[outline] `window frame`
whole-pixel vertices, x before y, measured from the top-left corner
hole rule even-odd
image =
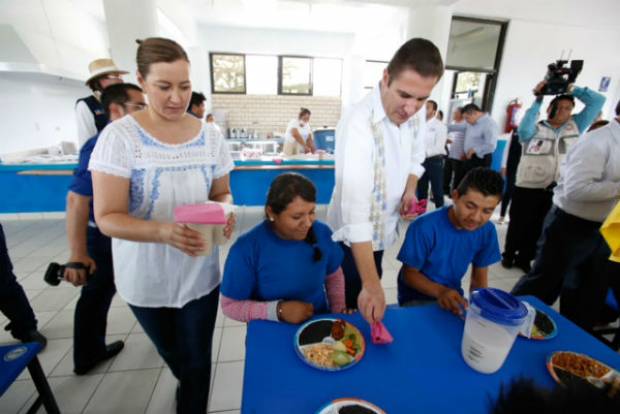
[[[278,96],[313,96],[314,84],[313,73],[314,57],[310,56],[298,55],[278,55],[278,88],[277,92]],[[309,93],[288,93],[283,91],[283,58],[303,59],[307,59],[310,61],[309,70]]]
[[[247,77],[246,72],[247,68],[246,63],[246,55],[248,55],[244,53],[222,52],[209,52],[210,75],[211,85],[211,94],[236,95],[247,95]],[[243,91],[216,91],[215,87],[214,76],[215,78],[213,63],[213,58],[215,55],[220,56],[239,56],[243,58]]]

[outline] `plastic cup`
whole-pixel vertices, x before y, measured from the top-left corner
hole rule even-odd
[[[462,354],[466,363],[476,371],[489,374],[498,371],[505,361],[514,343],[516,337],[527,315],[527,308],[516,298],[508,293],[498,289],[489,288],[476,290],[472,293],[469,307],[467,312],[462,343]]]

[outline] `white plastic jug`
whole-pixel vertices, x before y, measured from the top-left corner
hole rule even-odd
[[[503,364],[527,315],[527,309],[518,299],[508,293],[498,289],[488,288],[476,290],[472,293],[469,307],[467,312],[462,343],[462,354],[465,361],[468,365],[477,371],[489,374],[498,371]]]

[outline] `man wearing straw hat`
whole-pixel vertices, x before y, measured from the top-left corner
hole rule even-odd
[[[127,71],[119,70],[112,59],[106,58],[93,60],[89,65],[90,76],[85,83],[94,93],[90,96],[78,99],[75,106],[78,130],[78,143],[80,147],[90,138],[94,136],[102,130],[108,122],[108,118],[105,113],[100,101],[101,93],[107,86],[114,84],[123,83],[122,75],[127,74]]]

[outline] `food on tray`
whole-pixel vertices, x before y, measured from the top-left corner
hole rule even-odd
[[[537,310],[535,318],[534,325],[532,329],[532,337],[537,338],[546,337],[553,333],[555,326],[553,322],[549,317],[549,316],[542,312]]]
[[[582,378],[591,377],[600,378],[609,372],[611,369],[589,357],[569,352],[557,352],[552,357],[551,363],[556,367]]]
[[[350,365],[360,358],[363,351],[364,341],[359,332],[354,326],[341,319],[335,320],[326,319],[311,322],[300,331],[298,338],[299,349],[305,359],[313,365],[321,368],[336,369]]]
[[[329,344],[319,343],[320,344],[309,345],[303,348],[303,352],[308,361],[316,365],[328,368],[335,368],[335,363],[333,359],[334,350],[333,345]]]

